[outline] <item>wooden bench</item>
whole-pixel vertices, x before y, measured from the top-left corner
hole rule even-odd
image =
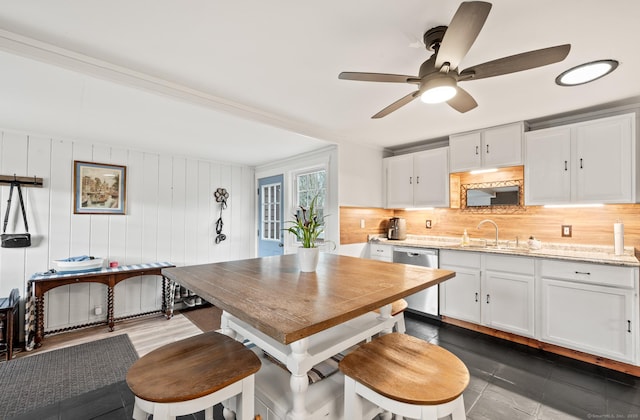
[[[351,420],[362,419],[362,397],[387,411],[401,416],[426,420],[434,420],[451,414],[453,420],[465,420],[465,412],[462,394],[469,382],[469,372],[461,360],[445,349],[408,335],[397,333],[392,333],[377,338],[361,346],[343,359],[339,366],[345,377],[344,405],[345,404],[344,418]]]
[[[180,415],[189,414],[205,410],[205,419],[213,420],[213,406],[234,397],[238,397],[238,419],[246,420],[254,418],[254,374],[260,369],[261,363],[258,357],[241,343],[225,335],[212,331],[163,346],[147,354],[134,363],[127,373],[126,380],[129,387],[135,396],[134,419],[139,420],[146,419],[148,414],[153,414],[154,420],[163,419],[172,419]]]

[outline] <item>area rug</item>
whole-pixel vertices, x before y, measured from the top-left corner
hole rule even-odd
[[[3,386],[0,395],[0,420],[45,406],[124,380],[128,369],[138,358],[135,348],[126,334],[121,334],[116,336],[92,342],[15,359],[0,364],[0,382]]]
[[[206,306],[208,307],[190,309],[181,311],[182,314],[200,329],[204,332],[218,330],[220,327],[220,322],[222,313],[221,309],[214,306]]]

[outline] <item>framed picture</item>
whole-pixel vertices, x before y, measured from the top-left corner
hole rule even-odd
[[[126,167],[122,166],[89,162],[78,161],[74,161],[74,214],[98,214],[121,215],[126,214]]]

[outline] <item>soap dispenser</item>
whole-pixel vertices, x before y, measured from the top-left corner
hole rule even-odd
[[[463,234],[461,242],[461,246],[468,246],[469,244],[469,238],[466,228],[463,233]]]

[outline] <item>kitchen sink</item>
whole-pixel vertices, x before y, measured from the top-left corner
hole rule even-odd
[[[500,244],[497,246],[492,244],[478,243],[473,243],[464,246],[460,245],[457,245],[456,248],[462,249],[484,251],[492,252],[509,253],[516,253],[518,254],[529,253],[529,249],[522,247],[509,246],[505,244]]]

